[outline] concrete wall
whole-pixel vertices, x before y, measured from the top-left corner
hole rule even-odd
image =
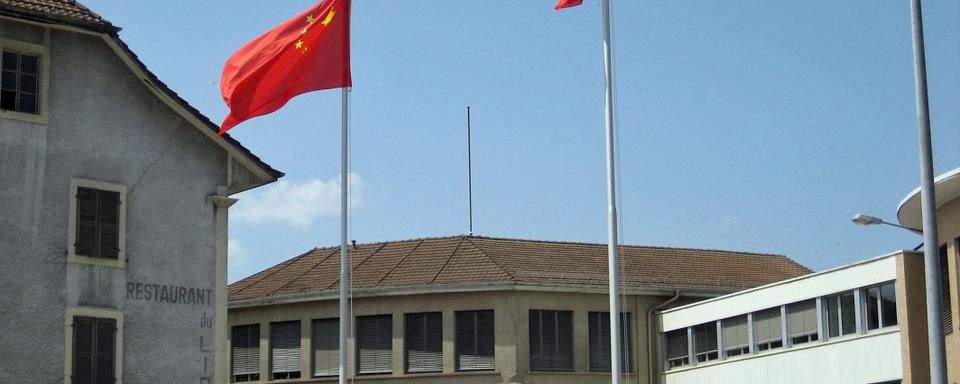
[[[48,125],[0,118],[0,309],[0,323],[5,327],[0,337],[0,383],[58,383],[64,379],[65,310],[69,306],[108,308],[123,311],[123,379],[129,383],[165,382],[196,383],[213,373],[213,329],[206,326],[213,315],[213,306],[163,303],[128,297],[127,284],[143,283],[213,290],[216,247],[215,209],[205,198],[217,192],[217,187],[226,184],[227,154],[161,102],[132,73],[100,37],[26,25],[7,19],[0,20],[0,37],[39,43],[49,41]],[[118,268],[66,263],[69,184],[74,177],[118,184],[126,187],[126,267]]]
[[[505,290],[488,292],[425,294],[402,296],[361,298],[354,300],[352,306],[355,316],[393,314],[393,373],[388,375],[356,376],[357,382],[396,383],[594,383],[610,382],[609,373],[589,372],[588,339],[588,311],[608,311],[607,295],[580,293],[537,292]],[[301,354],[303,379],[297,382],[326,382],[329,378],[307,379],[311,370],[310,319],[337,317],[338,310],[336,300],[230,309],[229,320],[231,325],[260,324],[260,364],[261,382],[267,382],[269,367],[269,322],[301,320]],[[529,309],[562,310],[574,310],[574,359],[575,371],[559,373],[529,372],[528,313]],[[496,372],[454,372],[454,311],[477,310],[493,309],[495,314],[496,342],[495,352]],[[404,313],[443,311],[443,374],[405,374],[403,358],[403,323]],[[631,313],[633,323],[634,371],[630,383],[647,383],[646,325],[646,310],[666,299],[661,297],[641,296],[627,296],[622,303],[624,311]],[[355,372],[354,341],[352,337],[348,340],[349,366],[351,376]]]
[[[896,284],[898,308],[898,318],[901,331],[901,341],[903,376],[903,383],[929,383],[929,373],[925,295],[924,263],[922,252],[907,252],[897,257],[897,271],[898,279]]]
[[[960,278],[960,269],[958,269],[958,256],[960,252],[958,248],[958,241],[960,241],[960,200],[954,200],[938,208],[937,212],[938,218],[938,234],[941,244],[946,244],[948,248],[947,266],[940,266],[947,271],[950,280],[952,312],[953,327],[950,333],[945,335],[945,345],[947,353],[948,373],[948,382],[953,383],[960,383],[960,296]]]

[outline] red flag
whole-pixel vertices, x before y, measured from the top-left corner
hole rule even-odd
[[[571,7],[578,6],[582,4],[583,0],[559,0],[555,6],[555,9],[558,10],[565,8]]]
[[[220,136],[242,121],[276,111],[297,95],[316,90],[351,86],[349,38],[350,0],[323,0],[318,4],[247,43],[230,57],[224,66],[221,81],[221,94],[231,111],[220,126]]]

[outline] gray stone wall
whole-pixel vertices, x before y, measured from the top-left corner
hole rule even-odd
[[[65,309],[69,306],[92,306],[124,311],[123,348],[123,378],[126,383],[202,383],[203,377],[213,377],[213,302],[198,304],[196,298],[183,303],[180,287],[213,295],[216,246],[215,208],[205,200],[226,182],[227,153],[161,102],[98,36],[54,30],[50,32],[48,125],[0,118],[0,332],[0,383],[60,383],[64,378]],[[126,265],[125,269],[68,263],[66,258],[71,177],[126,185]],[[0,38],[43,41],[43,29],[3,20],[0,24]],[[160,301],[155,293],[147,300],[146,290],[162,291],[164,287],[177,293]]]

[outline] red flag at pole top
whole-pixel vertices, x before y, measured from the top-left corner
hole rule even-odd
[[[555,6],[555,9],[558,10],[565,8],[571,7],[578,6],[582,4],[583,0],[559,0]]]
[[[231,111],[220,126],[219,135],[223,134],[236,125],[251,118],[276,111],[296,95],[317,90],[351,86],[349,29],[350,19],[350,0],[324,0],[308,10],[277,26],[249,42],[232,55],[224,65],[221,81],[221,95]]]

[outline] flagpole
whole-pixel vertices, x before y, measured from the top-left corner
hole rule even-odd
[[[342,87],[342,107],[341,152],[341,232],[340,273],[339,314],[339,364],[338,369],[339,384],[347,384],[347,335],[350,316],[348,311],[349,261],[347,244],[348,238],[348,194],[349,176],[348,151],[349,129],[348,125],[349,103],[349,87]]]
[[[620,364],[621,340],[619,287],[618,280],[618,224],[616,202],[616,188],[614,151],[615,147],[613,100],[613,82],[611,32],[610,19],[610,0],[602,0],[603,26],[603,44],[605,83],[605,126],[606,162],[608,197],[608,273],[610,310],[611,384],[620,384]]]

